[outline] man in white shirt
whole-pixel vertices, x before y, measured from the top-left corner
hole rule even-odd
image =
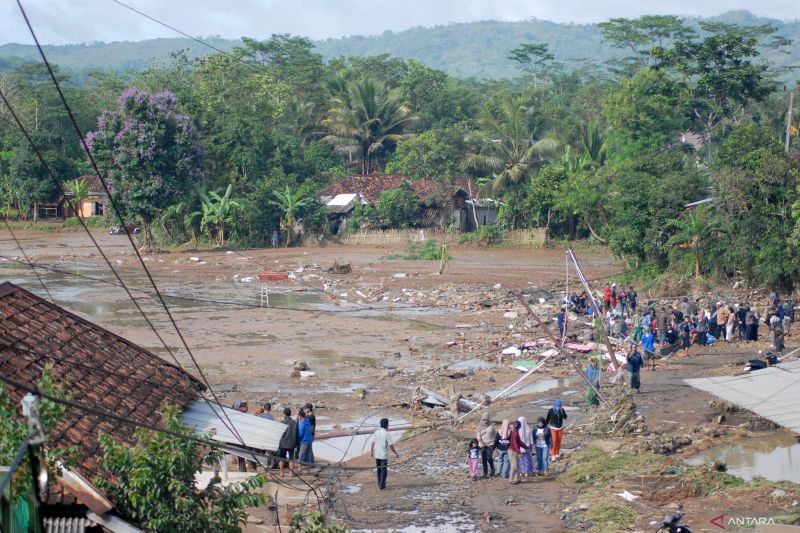
[[[394,453],[395,457],[400,457],[392,443],[390,445],[388,428],[389,420],[385,418],[380,420],[379,427],[373,435],[373,441],[371,447],[371,456],[375,458],[376,462],[378,485],[380,490],[385,489],[387,475],[388,473],[388,454],[390,449]]]

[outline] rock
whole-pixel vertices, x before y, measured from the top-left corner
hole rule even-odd
[[[585,511],[589,509],[590,507],[588,504],[584,503],[583,503],[578,506],[579,510]]]
[[[400,279],[408,277],[406,273],[395,273],[392,277],[396,279]]]
[[[200,257],[193,256],[188,259],[192,262],[199,262],[201,261]]]
[[[503,314],[503,317],[507,319],[514,319],[518,318],[518,313],[512,311],[508,311]]]
[[[780,489],[776,489],[769,495],[773,498],[781,498],[785,496],[786,496],[786,492],[784,490]]]

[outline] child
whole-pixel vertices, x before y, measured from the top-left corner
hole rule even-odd
[[[549,450],[552,446],[552,441],[550,428],[546,426],[544,417],[539,417],[536,428],[533,433],[534,439],[534,444],[536,452],[537,468],[539,475],[547,476]]]
[[[473,438],[470,442],[469,448],[468,461],[469,468],[472,479],[474,482],[477,478],[477,475],[480,457],[480,451],[479,444],[477,439]]]

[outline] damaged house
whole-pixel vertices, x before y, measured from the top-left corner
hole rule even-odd
[[[452,184],[430,178],[424,178],[413,180],[401,174],[372,174],[350,176],[319,191],[320,202],[325,205],[330,225],[334,234],[338,233],[339,229],[347,224],[358,204],[374,206],[384,192],[400,188],[407,181],[419,203],[420,209],[415,227],[443,229],[450,225],[463,232],[473,231],[482,226],[495,224],[500,203],[490,198],[479,198],[479,188],[475,182],[468,178],[460,178]]]
[[[160,409],[167,404],[182,408],[184,424],[200,432],[211,432],[226,452],[244,457],[251,457],[247,450],[276,451],[285,425],[229,409],[201,399],[205,386],[188,372],[121,337],[13,284],[7,282],[0,284],[0,374],[25,385],[37,386],[47,365],[53,380],[62,385],[70,400],[136,422],[158,424]],[[63,418],[46,437],[47,448],[74,447],[78,450],[70,467],[61,467],[62,475],[51,481],[42,513],[46,524],[63,524],[66,519],[75,526],[69,531],[138,531],[137,527],[126,522],[116,513],[114,503],[93,484],[93,480],[107,475],[98,462],[101,453],[98,435],[103,432],[124,443],[135,444],[134,426],[69,406]],[[4,385],[3,394],[9,396],[12,404],[18,406],[27,391]],[[218,413],[225,409],[247,448],[223,424]]]

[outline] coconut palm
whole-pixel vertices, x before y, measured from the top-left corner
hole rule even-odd
[[[595,122],[589,122],[586,126],[581,128],[581,138],[585,153],[591,161],[592,166],[596,167],[600,167],[604,165],[606,157],[605,137],[603,133]]]
[[[477,147],[478,151],[467,156],[464,162],[466,168],[492,174],[491,187],[496,190],[502,190],[529,178],[534,167],[556,152],[558,146],[557,142],[551,139],[536,140],[529,120],[530,114],[521,97],[507,96],[500,103],[498,113],[485,113],[478,118],[480,129],[467,135],[464,141]]]
[[[700,205],[690,212],[682,219],[674,219],[668,222],[678,231],[668,239],[667,245],[674,245],[687,252],[693,256],[696,277],[701,279],[701,258],[711,235],[715,228],[709,209],[704,205]]]
[[[294,234],[294,226],[300,209],[308,204],[309,200],[304,195],[302,190],[298,190],[292,191],[288,184],[283,191],[273,191],[274,200],[270,200],[269,203],[277,207],[283,214],[283,221],[287,236],[285,241],[287,247],[291,245]]]
[[[75,213],[79,218],[83,219],[82,208],[84,202],[89,197],[90,189],[88,181],[84,178],[80,178],[66,183],[65,186],[71,197],[69,202],[72,206]]]
[[[361,163],[361,173],[368,174],[372,171],[372,159],[379,153],[401,140],[411,136],[406,130],[417,118],[399,88],[388,88],[381,82],[368,78],[351,81],[343,81],[330,87],[332,93],[329,109],[321,123],[329,133],[324,139],[335,147],[336,152],[357,157]]]

